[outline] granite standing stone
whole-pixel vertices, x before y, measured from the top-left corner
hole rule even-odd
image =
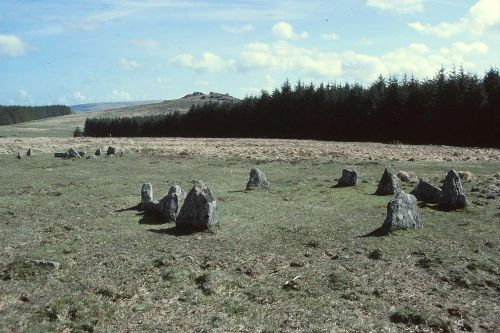
[[[109,146],[106,153],[108,155],[115,155],[116,153],[116,148],[114,147]]]
[[[81,158],[80,154],[74,149],[72,148],[71,147],[68,151],[67,155],[70,157]]]
[[[406,193],[402,191],[398,191],[393,199],[391,199],[387,206],[387,216],[382,226],[382,230],[387,231],[398,229],[421,228],[422,224],[421,218],[417,210],[416,200],[415,196]]]
[[[447,208],[452,209],[464,208],[467,204],[465,193],[462,186],[460,178],[457,172],[452,169],[448,173],[443,183],[442,190],[441,205]]]
[[[387,166],[382,177],[380,181],[377,189],[375,193],[377,195],[391,195],[396,193],[400,188],[400,180],[397,175],[393,168],[389,166]]]
[[[422,179],[419,179],[419,182],[415,189],[410,192],[410,194],[414,195],[418,201],[422,201],[428,203],[435,204],[440,203],[442,194],[442,190],[439,188],[427,182]]]
[[[26,156],[30,157],[32,154],[32,150],[30,146],[27,151]]]
[[[164,218],[169,222],[175,222],[179,211],[179,202],[182,195],[182,191],[179,185],[172,185],[168,193],[164,198],[159,201],[159,212],[160,216]]]
[[[187,196],[177,218],[176,223],[176,227],[190,227],[198,229],[208,229],[209,227],[218,223],[218,214],[217,201],[211,192],[209,188],[204,185],[201,181],[200,181],[195,183],[195,184]]]
[[[153,191],[152,184],[150,183],[146,183],[142,185],[141,192],[141,199],[140,208],[143,210],[147,210],[153,201]]]
[[[356,170],[354,168],[353,170],[343,169],[341,178],[338,181],[338,186],[343,186],[341,187],[350,186],[356,186],[358,178],[358,174]]]
[[[253,168],[250,173],[250,178],[245,189],[250,190],[255,188],[259,188],[268,189],[270,185],[266,178],[265,174],[257,168]]]
[[[99,149],[96,149],[95,154],[97,156],[99,156],[103,154],[103,152],[101,148],[97,148]]]

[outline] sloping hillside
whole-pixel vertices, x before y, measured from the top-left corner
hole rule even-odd
[[[72,136],[74,129],[78,126],[83,129],[84,124],[87,117],[128,117],[149,115],[162,114],[178,111],[181,112],[187,112],[191,106],[211,102],[232,102],[240,100],[227,94],[223,94],[212,92],[205,94],[199,92],[195,92],[178,99],[168,100],[158,103],[99,111],[91,112],[81,112],[65,116],[27,122],[5,126],[0,126],[0,137],[67,137]]]
[[[160,103],[162,100],[151,100],[149,101],[137,101],[115,102],[91,103],[74,105],[70,106],[71,110],[74,112],[92,112],[103,111],[140,105],[144,105],[156,103]]]

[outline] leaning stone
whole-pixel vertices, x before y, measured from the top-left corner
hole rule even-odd
[[[42,259],[40,260],[30,260],[26,261],[26,263],[30,263],[36,265],[51,267],[55,269],[56,270],[58,270],[60,266],[60,264],[59,262]]]
[[[265,174],[257,168],[253,168],[250,173],[250,178],[247,184],[246,189],[249,190],[256,188],[261,188],[268,189],[270,185],[266,178]]]
[[[398,191],[393,199],[391,199],[387,206],[387,216],[382,226],[382,230],[387,231],[398,229],[421,228],[422,224],[421,218],[417,210],[416,200],[415,196],[406,193],[402,191]]]
[[[114,147],[109,146],[106,153],[108,155],[115,155],[116,153],[116,148]]]
[[[102,150],[103,149],[100,148],[96,149],[95,154],[97,156],[99,156],[103,154]]]
[[[32,154],[32,150],[30,146],[27,151],[26,156],[30,157]]]
[[[451,209],[464,208],[467,203],[465,194],[458,173],[452,169],[448,173],[443,183],[442,189],[443,193],[441,199],[441,205],[447,208]]]
[[[71,147],[68,151],[68,156],[70,157],[81,158],[80,154],[75,150],[72,148]]]
[[[165,218],[167,222],[175,222],[179,211],[179,203],[182,193],[180,186],[176,185],[172,185],[168,193],[164,198],[159,201],[159,213],[161,217]]]
[[[54,155],[54,157],[60,157],[65,158],[69,157],[68,153],[66,152],[62,153],[60,152],[56,152]]]
[[[18,151],[16,157],[19,159],[23,158],[22,157],[21,153],[19,152]]]
[[[377,195],[388,195],[395,194],[400,188],[400,181],[396,173],[392,167],[387,166],[382,177],[380,181],[377,189],[375,193]]]
[[[427,182],[422,179],[419,179],[419,183],[414,190],[409,193],[413,195],[418,199],[416,200],[422,201],[427,203],[436,204],[441,201],[442,191],[441,189]]]
[[[140,206],[142,210],[149,210],[147,209],[153,201],[153,191],[152,184],[150,183],[146,183],[142,185],[141,192],[141,201]]]
[[[356,186],[358,178],[357,170],[353,169],[354,170],[343,169],[341,178],[338,181],[338,186]]]
[[[88,159],[96,160],[97,158],[97,156],[93,155],[89,155],[85,158]]]
[[[192,227],[198,229],[208,229],[209,227],[218,223],[217,204],[217,200],[212,194],[209,188],[204,185],[200,180],[193,187],[187,196],[177,218],[176,223],[176,227]]]

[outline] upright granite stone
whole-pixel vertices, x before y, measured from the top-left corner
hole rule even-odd
[[[114,147],[109,146],[106,153],[108,155],[115,155],[116,153],[116,148]]]
[[[32,155],[32,150],[30,146],[27,151],[26,156],[29,157]]]
[[[143,210],[148,210],[148,209],[153,202],[153,191],[152,184],[150,183],[145,183],[142,185],[141,192],[141,199],[140,208]]]
[[[459,175],[456,171],[452,169],[448,173],[444,181],[443,181],[441,202],[440,202],[442,206],[447,208],[452,209],[464,208],[467,203],[466,198],[461,182]]]
[[[218,223],[217,204],[217,200],[212,194],[209,188],[204,185],[201,181],[195,183],[195,184],[187,196],[177,218],[176,223],[176,227],[183,227],[199,229],[206,229]]]
[[[341,178],[338,181],[338,186],[344,187],[351,186],[355,186],[357,185],[358,175],[356,170],[354,168],[353,170],[343,169]]]
[[[413,195],[404,193],[403,191],[398,191],[393,199],[391,199],[387,206],[387,216],[382,226],[382,230],[387,231],[398,229],[421,228],[422,224],[421,218],[417,210],[416,199]]]
[[[70,157],[81,158],[81,156],[75,149],[71,148],[70,148],[67,153],[68,156]]]
[[[182,195],[182,191],[179,185],[172,185],[168,193],[164,198],[159,201],[159,209],[158,209],[160,216],[164,218],[168,222],[175,222],[179,211],[179,202]]]
[[[270,185],[266,178],[265,174],[257,168],[253,168],[250,173],[250,178],[245,189],[250,190],[255,188],[259,188],[268,189]]]
[[[419,182],[415,189],[409,193],[415,196],[417,200],[422,201],[428,203],[435,204],[440,203],[442,195],[442,190],[439,188],[427,182],[422,179],[419,179]]]
[[[397,176],[397,174],[391,166],[387,166],[382,177],[380,181],[377,189],[375,193],[377,195],[391,195],[396,193],[400,188],[400,180]]]
[[[103,152],[101,148],[97,148],[99,149],[96,149],[95,154],[96,156],[100,156],[104,153]]]

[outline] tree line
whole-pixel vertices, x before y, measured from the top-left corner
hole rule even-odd
[[[66,115],[73,113],[68,106],[62,105],[36,106],[6,106],[0,105],[0,125],[5,125],[12,124],[45,118]]]
[[[421,80],[406,75],[385,77],[381,76],[367,87],[360,84],[334,83],[316,85],[297,82],[293,87],[287,79],[280,88],[270,92],[264,90],[257,96],[249,96],[238,102],[228,103],[209,103],[191,107],[185,115],[178,112],[164,115],[112,119],[108,118],[86,119],[84,134],[88,136],[134,136],[157,137],[165,136],[186,137],[237,137],[315,139],[324,140],[398,142],[421,144],[438,144],[500,146],[500,78],[498,69],[492,68],[481,77],[473,73],[466,73],[462,68],[452,69],[448,74],[442,67],[433,78]]]

